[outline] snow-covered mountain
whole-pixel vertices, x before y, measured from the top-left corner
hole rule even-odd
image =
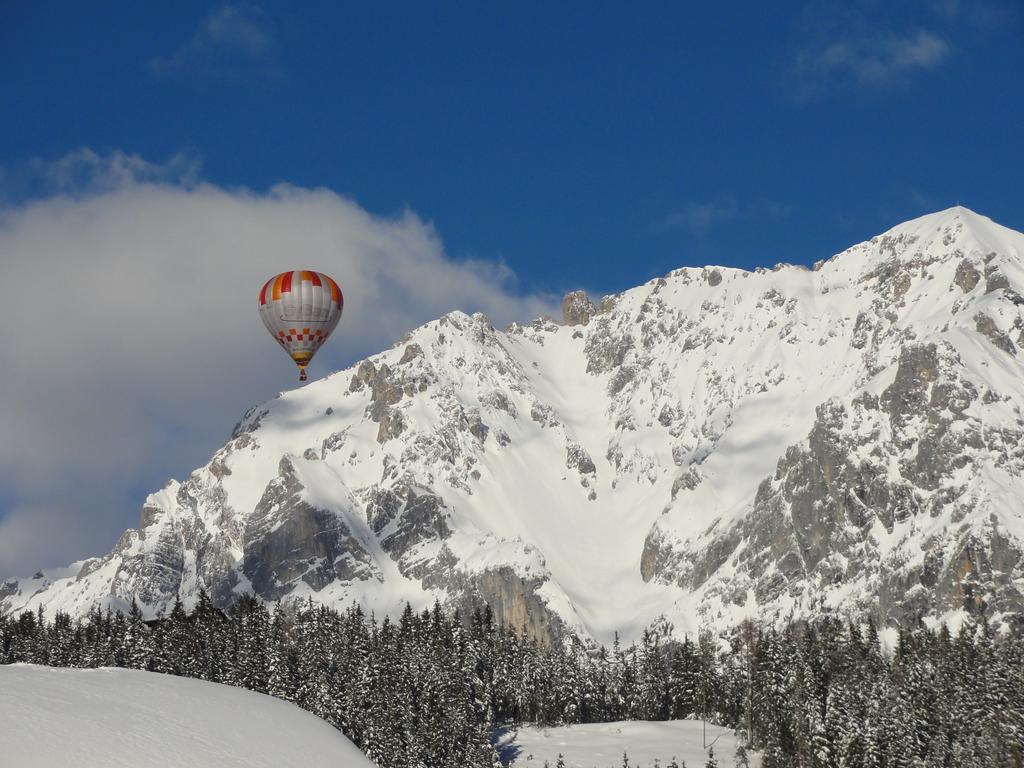
[[[786,264],[753,272],[717,267],[682,269],[594,304],[581,292],[565,297],[563,323],[546,320],[496,331],[484,316],[454,312],[415,330],[393,348],[249,411],[209,463],[147,498],[138,528],[126,531],[111,553],[56,572],[0,584],[2,610],[45,607],[80,613],[97,603],[124,607],[134,596],[150,613],[167,609],[178,592],[189,602],[202,584],[222,604],[249,589],[269,600],[359,601],[379,613],[411,604],[490,602],[498,616],[544,639],[566,628],[605,642],[617,630],[628,639],[652,621],[667,620],[680,633],[756,615],[785,617],[831,611],[870,614],[889,624],[923,616],[955,619],[967,611],[1018,620],[1024,611],[1024,236],[960,207],[910,221],[807,269]]]

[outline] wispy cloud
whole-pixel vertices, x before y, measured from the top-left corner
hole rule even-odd
[[[101,154],[89,148],[82,148],[71,152],[56,161],[33,160],[28,163],[30,173],[39,181],[49,187],[53,193],[80,194],[103,192],[123,186],[128,183],[149,182],[172,182],[189,187],[197,182],[202,160],[190,153],[180,151],[163,163],[150,162],[138,155],[117,150],[105,154]]]
[[[933,0],[930,4],[933,11],[942,19],[952,24],[966,25],[977,32],[986,33],[992,32],[1000,28],[1013,29],[1020,24],[1020,4],[995,0]]]
[[[944,19],[953,20],[961,13],[961,4],[960,0],[930,0],[928,4],[932,11]]]
[[[821,95],[833,86],[853,84],[859,87],[882,87],[902,82],[914,73],[934,69],[943,63],[951,54],[951,46],[945,39],[928,30],[919,30],[909,34],[901,35],[885,31],[878,31],[845,38],[835,39],[800,52],[793,67],[793,72],[799,96],[810,97]]]
[[[687,202],[667,215],[664,222],[667,227],[684,229],[695,235],[703,235],[713,228],[734,219],[737,214],[737,208],[736,201],[730,197],[719,201],[699,202]]]
[[[150,59],[147,66],[154,75],[171,75],[179,73],[199,71],[211,75],[233,78],[255,75],[277,78],[283,74],[275,59],[275,44],[271,20],[262,8],[251,3],[242,2],[222,5],[212,10],[192,36],[169,55]]]
[[[740,204],[735,197],[730,195],[711,201],[688,201],[669,213],[663,220],[663,225],[670,229],[682,229],[697,237],[706,235],[716,228],[737,220],[750,222],[785,219],[792,214],[795,207],[791,204],[762,199]]]
[[[163,162],[151,162],[138,155],[118,150],[101,153],[86,147],[72,151],[57,160],[33,158],[7,166],[0,166],[0,214],[3,206],[12,206],[28,201],[55,197],[76,198],[99,194],[121,188],[132,183],[170,183],[185,188],[193,187],[199,182],[202,163],[200,156],[193,152],[184,151],[176,153]]]

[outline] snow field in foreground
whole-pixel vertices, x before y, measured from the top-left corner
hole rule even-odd
[[[514,729],[502,729],[496,733],[495,743],[504,764],[512,768],[542,768],[546,760],[554,768],[560,752],[568,768],[620,768],[624,752],[628,754],[630,766],[637,768],[649,768],[657,758],[661,768],[666,768],[674,756],[681,766],[685,760],[687,768],[704,768],[707,760],[707,750],[703,748],[703,725],[701,721],[678,720],[660,722],[638,721],[576,725],[553,728],[531,726]],[[712,743],[719,767],[732,768],[737,741],[731,730],[707,724],[707,742]],[[749,757],[752,768],[759,766],[760,757],[751,751]]]
[[[335,768],[373,768],[373,764],[339,731],[312,715],[287,702],[231,686],[142,671],[119,669],[64,669],[19,664],[0,667],[0,766],[7,768],[100,768],[188,766],[192,768],[310,768],[323,765]]]

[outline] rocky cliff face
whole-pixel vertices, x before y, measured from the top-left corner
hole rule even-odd
[[[487,600],[499,617],[546,641],[567,630],[605,641],[617,630],[628,638],[653,621],[666,620],[681,632],[743,619],[836,612],[903,624],[923,617],[955,621],[970,612],[1018,622],[1024,614],[1024,370],[1024,237],[960,207],[907,223],[806,270],[792,265],[750,272],[724,268],[684,269],[597,303],[578,291],[563,301],[563,324],[544,319],[498,331],[483,317],[453,313],[417,329],[392,349],[249,411],[210,463],[148,498],[137,529],[127,531],[112,552],[60,572],[0,584],[0,611],[45,606],[82,613],[95,603],[122,606],[137,598],[151,614],[166,609],[178,592],[189,602],[203,586],[224,605],[249,590],[268,600],[358,601],[379,613],[441,601],[464,606]]]

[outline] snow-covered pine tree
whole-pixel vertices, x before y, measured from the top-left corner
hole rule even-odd
[[[639,701],[637,716],[644,720],[667,720],[671,715],[671,698],[668,685],[669,677],[665,657],[657,633],[645,629],[643,634],[639,651],[639,664],[637,685]]]
[[[287,625],[287,620],[281,605],[277,604],[272,615],[268,648],[268,672],[267,693],[283,700],[294,701],[297,684],[297,665]]]
[[[697,714],[699,705],[700,663],[694,644],[687,636],[673,651],[669,673],[669,685],[671,700],[671,716],[675,719],[691,717]]]
[[[263,693],[270,693],[274,633],[272,628],[270,615],[265,605],[251,596],[243,596],[235,606],[234,614],[237,636],[237,659],[234,674],[236,684],[251,690]]]

